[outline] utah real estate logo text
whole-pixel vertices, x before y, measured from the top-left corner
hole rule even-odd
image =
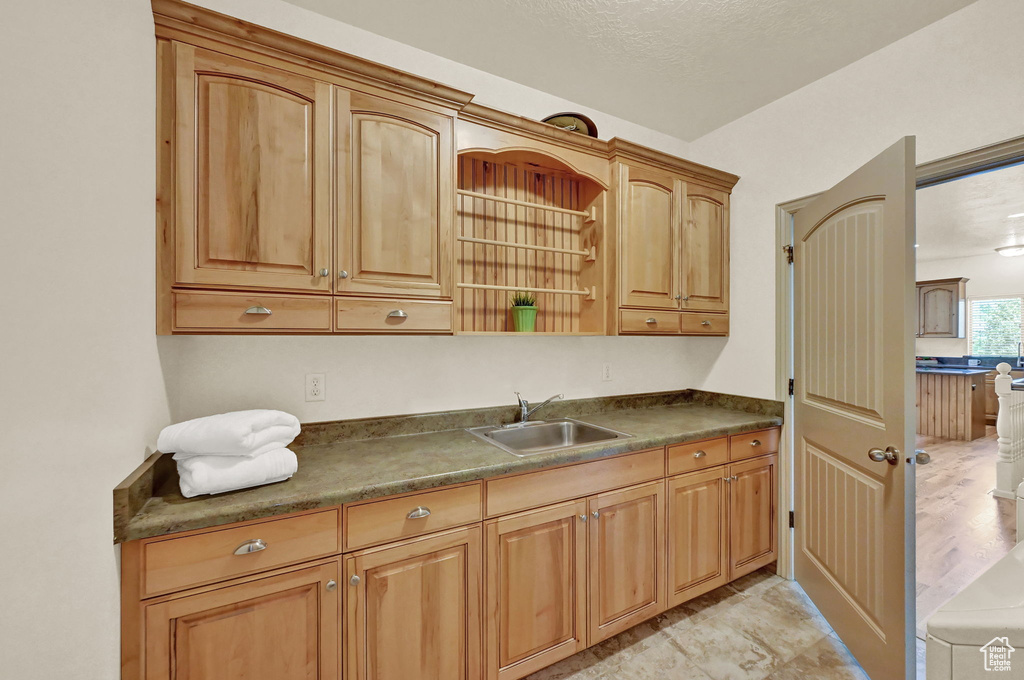
[[[996,637],[988,643],[980,648],[980,652],[984,655],[984,671],[1011,671],[1011,656],[1015,650],[1009,643],[1008,637]]]

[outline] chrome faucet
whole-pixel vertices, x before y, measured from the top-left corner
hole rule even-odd
[[[533,413],[555,400],[564,398],[562,394],[555,395],[549,398],[540,404],[531,408],[528,402],[523,398],[519,392],[515,392],[518,400],[518,405],[520,409],[520,423],[524,423],[528,422],[529,418]]]

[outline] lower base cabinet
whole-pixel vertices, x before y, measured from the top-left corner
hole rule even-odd
[[[345,560],[345,569],[348,586],[346,613],[348,680],[472,680],[482,677],[481,607],[482,591],[481,561],[482,551],[480,526],[475,526],[356,553]],[[325,680],[336,676],[321,676]]]
[[[340,677],[340,613],[339,562],[335,561],[298,569],[276,575],[159,601],[145,607],[145,676],[147,680],[318,680]]]
[[[590,613],[589,644],[593,645],[656,615],[665,609],[664,543],[665,530],[664,481],[659,481],[599,495],[589,499],[590,521],[589,537],[590,589],[589,605]]]
[[[754,571],[775,561],[777,557],[777,539],[776,504],[778,476],[776,455],[769,455],[734,464],[729,466],[730,528],[730,558],[729,581]]]
[[[686,474],[669,479],[667,483],[668,519],[668,606],[674,606],[726,584],[729,580],[729,479],[726,473],[727,468],[717,468],[707,471]]]
[[[486,614],[487,680],[509,680],[522,677],[572,655],[586,648],[586,586],[587,506],[584,499],[509,516],[486,522]]]

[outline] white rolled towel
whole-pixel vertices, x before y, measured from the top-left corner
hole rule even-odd
[[[217,494],[287,480],[297,471],[297,456],[288,448],[279,448],[251,458],[219,456],[198,456],[177,460],[180,488],[183,495],[188,498],[204,494]]]
[[[165,453],[175,452],[175,461],[194,456],[243,456],[254,457],[266,452],[287,447],[300,432],[300,424],[296,416],[280,411],[263,409],[232,412],[199,418],[165,427],[158,437],[157,449]]]

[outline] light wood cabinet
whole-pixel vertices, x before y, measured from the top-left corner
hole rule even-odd
[[[729,533],[730,539],[729,580],[733,580],[775,561],[777,554],[776,504],[778,477],[776,455],[769,455],[729,465]]]
[[[641,165],[617,163],[615,176],[618,186],[616,219],[618,225],[619,333],[629,334],[728,335],[729,283],[729,193],[686,181],[683,176]],[[652,310],[649,314],[633,308]]]
[[[620,306],[668,309],[680,309],[679,225],[681,206],[685,193],[683,183],[669,174],[619,163],[618,172],[620,210],[619,215],[619,268]]]
[[[728,479],[723,466],[712,470],[687,474],[670,479],[667,484],[668,582],[668,605],[674,606],[729,582],[729,510]]]
[[[453,117],[337,87],[335,105],[339,235],[337,255],[339,293],[451,298],[454,182]]]
[[[486,612],[487,680],[512,680],[522,677],[578,652],[587,646],[586,614],[587,582],[587,503],[579,500],[486,522]]]
[[[727,311],[729,307],[729,195],[725,192],[687,183],[686,188],[686,211],[681,230],[681,306],[683,310]]]
[[[335,560],[263,578],[191,594],[183,594],[149,604],[144,608],[145,636],[145,679],[150,680],[322,680],[340,677],[340,610],[339,563]]]
[[[590,587],[589,644],[595,644],[652,617],[665,609],[664,542],[665,528],[664,481],[647,484],[599,495],[589,499],[590,523],[589,535]]]
[[[181,43],[162,44],[162,58],[173,60],[173,82],[162,82],[165,98],[161,105],[174,111],[174,128],[160,131],[174,139],[173,187],[162,187],[160,200],[174,200],[163,208],[173,212],[174,284],[330,293],[332,280],[326,274],[331,265],[330,165],[325,153],[330,137],[330,85],[307,77]]]
[[[917,282],[918,329],[917,338],[962,338],[966,336],[966,289],[967,277]]]
[[[482,577],[481,570],[481,528],[472,526],[359,553],[347,558],[345,564],[348,594],[346,607],[347,665],[348,680],[471,680],[481,677],[482,633],[481,610]]]

